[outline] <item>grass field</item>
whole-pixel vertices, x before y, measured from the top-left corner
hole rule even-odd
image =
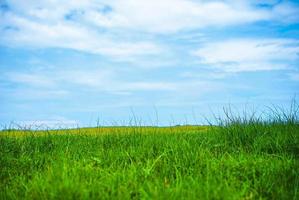
[[[7,130],[0,132],[0,199],[245,199],[299,199],[299,130],[298,109],[293,109],[288,113],[273,109],[268,117],[260,118],[256,117],[234,116],[226,112],[226,118],[220,120],[217,126],[139,127],[104,127],[66,130],[41,131]]]

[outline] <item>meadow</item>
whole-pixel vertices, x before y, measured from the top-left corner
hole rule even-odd
[[[143,127],[139,126],[123,127],[104,127],[58,130],[47,130],[41,131],[8,129],[0,132],[0,199],[231,199],[299,199],[299,129],[298,106],[288,111],[281,109],[269,109],[267,114],[262,117],[255,115],[235,115],[226,110],[226,117],[219,119],[217,124],[206,126]]]

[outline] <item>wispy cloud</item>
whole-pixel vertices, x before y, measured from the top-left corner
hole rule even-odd
[[[0,42],[12,46],[21,47],[52,48],[67,48],[81,51],[91,53],[104,55],[114,57],[124,57],[148,55],[160,53],[161,49],[158,44],[148,41],[136,41],[132,42],[120,40],[115,37],[99,33],[95,30],[80,26],[80,25],[69,22],[59,21],[53,24],[47,24],[21,17],[11,13],[9,13],[4,15],[3,20],[5,22],[1,23],[1,29],[2,27]]]
[[[34,72],[28,73],[12,72],[5,74],[1,81],[4,81],[19,84],[27,87],[27,93],[29,88],[38,88],[45,93],[51,94],[51,90],[56,89],[59,95],[62,87],[69,85],[78,89],[102,91],[114,93],[121,92],[139,91],[156,90],[174,90],[178,88],[178,84],[174,82],[160,81],[144,81],[122,80],[116,74],[113,70],[84,70],[60,71],[55,70],[47,73]]]
[[[161,92],[179,94],[177,93],[188,95],[188,94],[205,93],[222,87],[217,83],[207,80],[196,80],[192,79],[172,80],[155,79],[147,80],[136,80],[128,78],[120,78],[118,71],[108,70],[88,70],[56,70],[42,73],[38,71],[34,71],[30,73],[12,72],[7,74],[0,80],[10,83],[16,84],[22,86],[10,91],[7,91],[7,94],[24,99],[49,99],[66,97],[75,92],[82,91],[88,92],[92,94],[101,93],[106,93],[119,96],[128,95],[138,92]]]
[[[4,79],[8,80],[12,82],[23,84],[35,87],[41,87],[45,88],[49,87],[53,87],[56,85],[54,80],[52,80],[47,77],[43,75],[39,75],[26,73],[6,73],[2,79]]]
[[[247,6],[236,3],[228,3],[220,1],[206,2],[199,2],[187,0],[168,0],[160,1],[134,0],[127,1],[106,1],[111,8],[111,12],[107,13],[95,12],[89,12],[84,16],[85,20],[90,21],[101,27],[120,28],[127,28],[140,31],[144,31],[154,33],[171,33],[187,29],[201,28],[208,26],[221,26],[252,22],[269,18],[269,14],[262,10],[255,10]]]
[[[224,71],[234,72],[247,71],[270,70],[285,69],[291,66],[294,62],[299,60],[299,41],[291,39],[270,39],[234,39],[216,42],[207,43],[197,50],[191,53],[199,58],[201,63],[206,64]]]
[[[22,119],[31,121],[31,116],[35,116],[39,124],[55,124],[58,119],[48,117],[53,114],[68,116],[71,119],[79,119],[86,122],[87,113],[105,111],[108,117],[119,116],[120,108],[133,106],[150,107],[155,104],[164,106],[170,109],[162,111],[164,116],[176,109],[180,113],[183,106],[202,105],[204,110],[209,102],[241,101],[253,96],[257,96],[283,100],[288,95],[297,91],[298,85],[299,41],[298,37],[299,5],[297,1],[253,0],[248,1],[230,0],[199,1],[195,0],[86,0],[66,1],[50,0],[38,1],[0,0],[0,93],[5,95],[0,96],[1,108],[0,121],[8,121],[8,119]],[[52,107],[46,111],[42,109],[48,106]],[[127,111],[123,110],[124,117]],[[74,114],[80,111],[80,115]]]
[[[1,29],[1,33],[0,43],[7,45],[38,47],[42,48],[47,47],[69,48],[81,51],[115,57],[123,57],[159,54],[164,50],[157,40],[150,35],[145,37],[143,33],[156,34],[167,34],[182,31],[214,26],[219,27],[269,20],[284,21],[298,21],[297,12],[299,7],[288,3],[277,4],[270,9],[261,8],[249,3],[237,1],[224,1],[200,2],[188,0],[169,0],[159,1],[135,0],[121,1],[117,0],[109,1],[78,1],[70,2],[50,1],[32,1],[25,3],[13,0],[8,2],[8,9],[2,12],[0,25]]]
[[[124,1],[118,0],[106,1],[108,0],[96,1],[85,1],[63,2],[57,1],[32,1],[29,3],[22,3],[18,1],[10,1],[10,5],[12,9],[31,19],[42,20],[46,22],[55,22],[63,20],[66,18],[78,22],[92,23],[97,26],[111,28],[128,28],[141,31],[146,31],[156,33],[166,33],[179,31],[188,28],[196,28],[208,26],[231,25],[269,19],[272,15],[267,11],[254,7],[247,3],[240,3],[240,1],[231,1],[227,2],[223,1],[204,2],[200,2],[189,0],[166,0],[162,1],[130,0]]]
[[[6,96],[18,101],[37,100],[62,100],[62,99],[70,96],[70,91],[68,91],[64,89],[54,88],[49,89],[39,88],[28,88],[24,87],[26,88],[18,88],[7,90],[5,90],[5,92]]]

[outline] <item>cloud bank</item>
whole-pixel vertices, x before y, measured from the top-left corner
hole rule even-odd
[[[280,23],[287,23],[298,22],[298,7],[289,3],[274,4],[268,8],[258,7],[255,2],[249,3],[246,1],[209,1],[175,0],[154,1],[140,0],[130,0],[124,1],[120,0],[102,1],[93,0],[87,1],[74,1],[70,2],[64,1],[25,1],[12,0],[2,5],[1,20],[0,24],[1,32],[1,37],[0,42],[5,45],[33,47],[46,48],[44,47],[57,48],[66,48],[113,57],[123,57],[158,54],[167,51],[156,39],[157,35],[164,34],[174,34],[183,31],[202,29],[210,27],[223,27],[244,24],[248,24],[263,21],[276,21]]]

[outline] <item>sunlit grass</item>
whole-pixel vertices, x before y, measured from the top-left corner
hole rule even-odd
[[[252,115],[234,115],[230,110],[226,110],[226,117],[221,119],[216,126],[187,126],[165,127],[104,127],[62,130],[35,131],[29,130],[7,130],[0,132],[0,199],[7,199],[299,199],[299,130],[298,107],[294,106],[290,111],[274,108],[264,117]]]
[[[59,135],[89,135],[94,136],[112,134],[122,134],[120,135],[136,133],[137,132],[141,134],[151,134],[156,133],[173,134],[181,132],[191,133],[194,132],[199,133],[197,132],[207,131],[212,126],[198,126],[182,125],[184,126],[165,127],[143,126],[137,127],[139,126],[118,126],[106,127],[86,128],[64,129],[59,129],[39,130],[11,129],[7,129],[0,132],[0,136],[22,137],[29,136],[36,136]]]

